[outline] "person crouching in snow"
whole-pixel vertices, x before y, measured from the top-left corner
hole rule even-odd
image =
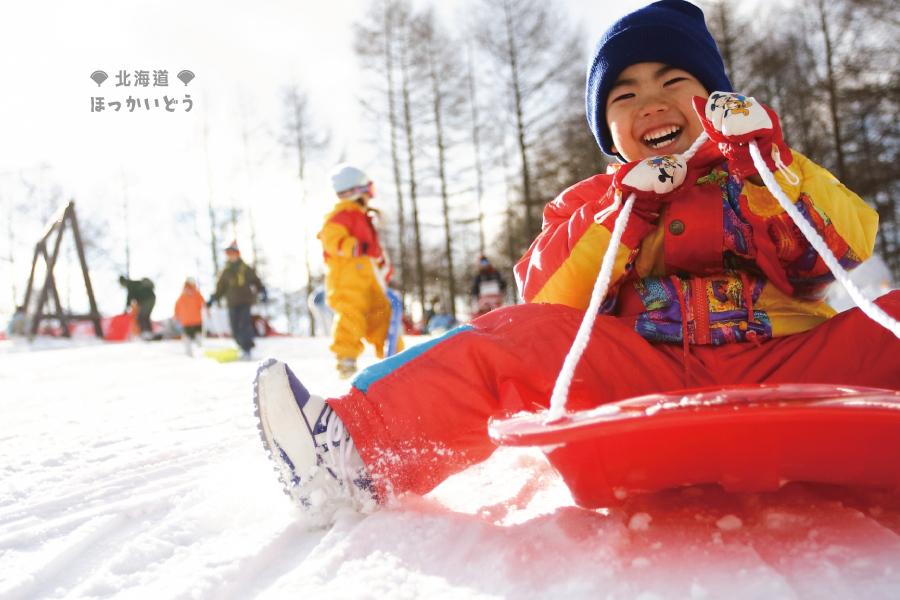
[[[623,163],[570,187],[545,207],[543,230],[514,269],[525,304],[501,308],[359,373],[347,394],[326,401],[308,393],[284,364],[271,362],[258,374],[260,415],[270,447],[284,448],[291,465],[274,453],[291,496],[309,509],[340,502],[382,502],[392,493],[426,493],[449,476],[490,455],[495,448],[488,436],[487,421],[496,414],[547,409],[555,382],[584,315],[623,199],[635,193],[637,200],[616,255],[611,286],[569,388],[567,409],[577,411],[635,396],[695,387],[787,382],[871,386],[900,390],[900,341],[856,308],[837,315],[822,298],[832,278],[824,263],[754,173],[746,142],[755,140],[779,183],[845,267],[851,267],[871,256],[877,228],[877,214],[823,168],[785,145],[776,113],[754,99],[734,93],[700,8],[681,0],[661,0],[622,17],[600,38],[586,79],[587,120],[600,148]],[[900,291],[882,296],[877,303],[894,317],[900,315]],[[704,131],[710,137],[689,160],[681,156]]]
[[[193,355],[192,346],[202,329],[204,298],[198,289],[195,280],[189,277],[185,281],[182,291],[175,304],[175,317],[182,329],[182,333],[185,344],[185,349],[188,356]]]
[[[123,275],[119,277],[119,284],[126,289],[127,293],[125,312],[132,311],[135,315],[141,338],[147,340],[153,339],[152,323],[151,316],[156,300],[153,282],[149,278],[145,278],[132,280]]]
[[[378,357],[383,359],[391,315],[391,306],[385,291],[392,273],[390,265],[381,247],[372,218],[378,211],[367,206],[374,196],[374,186],[371,180],[362,170],[350,165],[337,165],[331,176],[332,184],[338,200],[331,212],[326,216],[324,225],[317,237],[322,242],[326,273],[325,279],[326,303],[335,313],[332,328],[332,342],[330,349],[336,356],[339,375],[345,379],[357,371],[357,359],[364,349],[363,337],[372,344]]]

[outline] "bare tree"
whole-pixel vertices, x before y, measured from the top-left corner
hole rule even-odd
[[[29,207],[26,202],[23,202],[19,193],[13,186],[3,186],[0,190],[0,200],[4,201],[5,211],[7,251],[5,256],[0,260],[4,260],[9,264],[11,301],[14,307],[18,305],[18,289],[16,275],[17,262],[16,257],[19,250],[18,245],[24,242],[19,233],[20,217],[29,212]],[[1,180],[11,181],[15,180],[11,176],[16,175],[21,179],[23,171],[9,171],[0,173]],[[10,176],[9,178],[2,176]]]
[[[471,113],[471,127],[472,147],[476,180],[476,199],[479,240],[479,255],[485,255],[486,251],[484,212],[483,207],[484,181],[483,168],[481,156],[481,126],[479,118],[478,102],[477,98],[472,45],[469,41],[466,45],[467,71],[466,81],[469,97],[468,97]]]
[[[887,0],[835,0],[826,4],[818,0],[796,0],[788,12],[773,19],[738,19],[738,29],[744,32],[745,50],[740,54],[746,65],[746,92],[772,105],[780,116],[786,140],[791,146],[835,172],[845,184],[875,206],[880,218],[877,248],[896,277],[900,276],[900,216],[895,198],[900,186],[898,127],[895,116],[900,107],[900,59],[893,42],[899,34],[897,21],[886,18],[894,4]],[[806,31],[813,22],[821,36],[810,36]]]
[[[424,309],[426,302],[425,275],[419,208],[419,193],[416,166],[417,147],[416,138],[417,120],[413,94],[414,81],[413,76],[413,36],[410,30],[410,20],[408,14],[397,20],[398,26],[395,30],[398,41],[400,78],[400,95],[402,103],[402,126],[405,136],[408,172],[409,198],[412,211],[416,281],[416,288],[420,306]]]
[[[192,240],[199,245],[205,245],[205,238],[201,233],[198,210],[192,206],[191,201],[185,197],[183,204],[186,208],[181,209],[175,213],[174,218],[178,238],[183,241]],[[202,271],[202,263],[200,255],[196,251],[191,251],[195,261],[195,273],[199,275]]]
[[[328,145],[327,136],[317,135],[311,121],[308,95],[296,86],[292,86],[284,93],[284,103],[286,116],[282,143],[296,152],[297,164],[297,172],[300,182],[300,200],[302,208],[306,210],[308,200],[306,186],[306,167],[308,158],[311,153],[321,152]],[[302,239],[303,247],[303,258],[306,275],[306,298],[311,297],[314,287],[309,248],[310,244],[310,234],[308,223],[304,222]],[[304,302],[309,318],[311,336],[316,335],[314,318],[308,305]],[[286,289],[285,303],[286,315],[291,322],[291,302]]]
[[[448,307],[451,315],[456,318],[457,282],[454,262],[453,237],[449,184],[449,152],[450,140],[448,126],[450,120],[459,120],[464,100],[461,92],[463,88],[463,68],[457,59],[457,55],[449,50],[454,46],[447,34],[437,28],[433,11],[426,11],[415,22],[415,41],[418,55],[422,57],[423,75],[430,85],[430,105],[434,131],[434,142],[438,184],[443,219],[445,280],[448,286]]]
[[[125,262],[124,273],[126,278],[130,278],[131,256],[130,213],[128,183],[124,170],[121,172],[122,184],[122,201],[121,205],[122,211],[122,222],[124,241],[124,246]]]
[[[844,150],[842,138],[842,125],[839,107],[838,84],[835,63],[835,50],[833,40],[834,34],[832,21],[828,7],[838,7],[839,3],[826,2],[822,0],[813,0],[824,45],[824,59],[826,74],[824,81],[828,102],[838,177],[842,179],[846,177]],[[834,10],[837,14],[833,19],[838,21],[849,16]]]
[[[568,103],[558,106],[551,124],[537,130],[540,143],[535,145],[534,154],[537,166],[534,177],[535,189],[544,198],[554,198],[564,189],[577,182],[605,171],[607,160],[600,151],[586,123],[583,106],[579,103]],[[569,69],[568,74],[569,97],[580,97],[584,88],[584,77],[583,72]]]
[[[246,103],[242,98],[240,106],[241,137],[243,153],[243,167],[245,183],[245,193],[250,193],[251,185],[253,181],[253,170],[251,156],[250,127]],[[249,229],[252,261],[253,268],[259,271],[264,262],[257,240],[255,219],[253,212],[253,200],[249,197],[244,199],[247,212],[247,221]]]
[[[399,254],[398,273],[399,277],[395,278],[401,293],[405,294],[410,273],[406,248],[404,241],[407,229],[402,177],[401,173],[403,166],[400,155],[399,138],[402,127],[397,106],[397,56],[398,32],[403,28],[410,9],[407,1],[387,0],[375,0],[370,7],[368,19],[355,25],[355,52],[366,70],[374,71],[383,80],[385,87],[381,90],[386,104],[385,108],[375,108],[377,104],[364,99],[363,105],[375,114],[378,120],[387,122],[392,172],[397,205],[397,233],[396,244]]]
[[[6,219],[7,255],[5,258],[9,265],[12,304],[15,306],[18,302],[18,293],[16,283],[16,246],[17,242],[15,225],[16,219],[16,204],[11,194],[6,194],[6,201],[7,207],[6,214]]]
[[[537,139],[536,130],[552,119],[559,104],[571,101],[565,94],[568,90],[567,86],[561,85],[570,69],[583,70],[580,38],[573,34],[553,6],[539,0],[498,0],[484,0],[483,5],[485,14],[478,37],[482,47],[503,70],[506,95],[512,118],[514,135],[520,163],[521,189],[526,235],[532,237],[540,230],[539,208],[533,187],[532,147]]]
[[[838,74],[841,125],[847,185],[874,204],[878,212],[880,224],[877,248],[894,274],[895,279],[900,280],[900,206],[896,200],[900,186],[900,127],[895,116],[900,109],[900,55],[896,49],[896,40],[900,34],[900,25],[896,16],[896,4],[887,0],[840,0],[828,9],[838,15],[840,29],[834,45],[836,70]]]
[[[208,215],[210,230],[210,245],[213,270],[212,277],[214,282],[219,272],[219,253],[217,233],[218,226],[214,201],[213,181],[209,150],[209,131],[208,124],[205,119],[202,131],[208,196]]]
[[[740,90],[743,83],[743,65],[740,59],[743,54],[743,47],[739,33],[744,31],[747,25],[738,14],[738,3],[734,0],[713,0],[701,3],[706,15],[707,24],[716,41],[721,53],[727,74],[735,88]]]

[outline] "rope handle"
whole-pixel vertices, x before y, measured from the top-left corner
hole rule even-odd
[[[545,424],[551,424],[565,418],[568,396],[575,370],[587,346],[596,317],[608,291],[615,259],[635,201],[635,194],[630,194],[615,222],[613,232],[592,291],[590,302],[553,388]],[[751,140],[748,147],[755,166],[766,186],[820,256],[838,281],[843,285],[859,308],[874,321],[900,338],[900,324],[862,294],[819,234],[806,220],[786,195],[767,167],[756,142]],[[709,138],[704,131],[683,155],[686,163]],[[616,209],[609,207],[595,215],[595,222],[602,222]],[[788,179],[799,183],[799,179],[781,163],[779,170],[783,168]],[[617,208],[621,198],[617,197],[613,206]]]
[[[607,293],[618,248],[636,199],[636,195],[632,193],[625,202],[616,220],[610,242],[592,291],[591,299],[571,347],[565,358],[562,368],[554,386],[550,401],[550,408],[545,422],[550,423],[564,417],[569,390],[575,369],[589,341],[594,322]]]

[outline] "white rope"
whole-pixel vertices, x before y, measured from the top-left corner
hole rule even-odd
[[[682,156],[686,163],[692,158],[703,144],[708,140],[708,136],[705,132],[701,132],[701,133],[686,152],[682,154]]]
[[[749,144],[749,150],[755,166],[768,189],[791,218],[807,240],[817,252],[836,279],[847,291],[855,303],[868,317],[900,338],[900,323],[891,317],[873,302],[864,296],[850,278],[846,270],[842,267],[821,236],[804,217],[784,192],[767,167],[756,142],[752,140]]]
[[[571,347],[567,354],[551,395],[550,406],[545,422],[549,423],[561,419],[565,414],[569,391],[576,367],[590,339],[592,329],[601,305],[607,294],[618,249],[635,201],[635,194],[630,194],[615,222],[612,234],[593,288],[590,301]],[[707,139],[706,133],[702,133],[683,155],[685,165]],[[611,214],[609,207],[595,215],[595,222],[599,216],[601,221]],[[613,206],[618,207],[620,196],[616,196]]]
[[[575,369],[590,338],[592,328],[601,304],[607,293],[619,244],[629,218],[636,196],[632,193],[628,198],[615,222],[614,229],[597,278],[594,285],[589,305],[579,327],[578,331],[557,378],[550,400],[550,408],[546,419],[547,423],[563,418],[569,390]]]

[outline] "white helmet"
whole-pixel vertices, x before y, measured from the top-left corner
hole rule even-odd
[[[331,176],[332,185],[335,192],[338,196],[353,198],[364,193],[373,194],[368,188],[371,182],[371,180],[363,170],[348,164],[342,163],[333,170]]]

